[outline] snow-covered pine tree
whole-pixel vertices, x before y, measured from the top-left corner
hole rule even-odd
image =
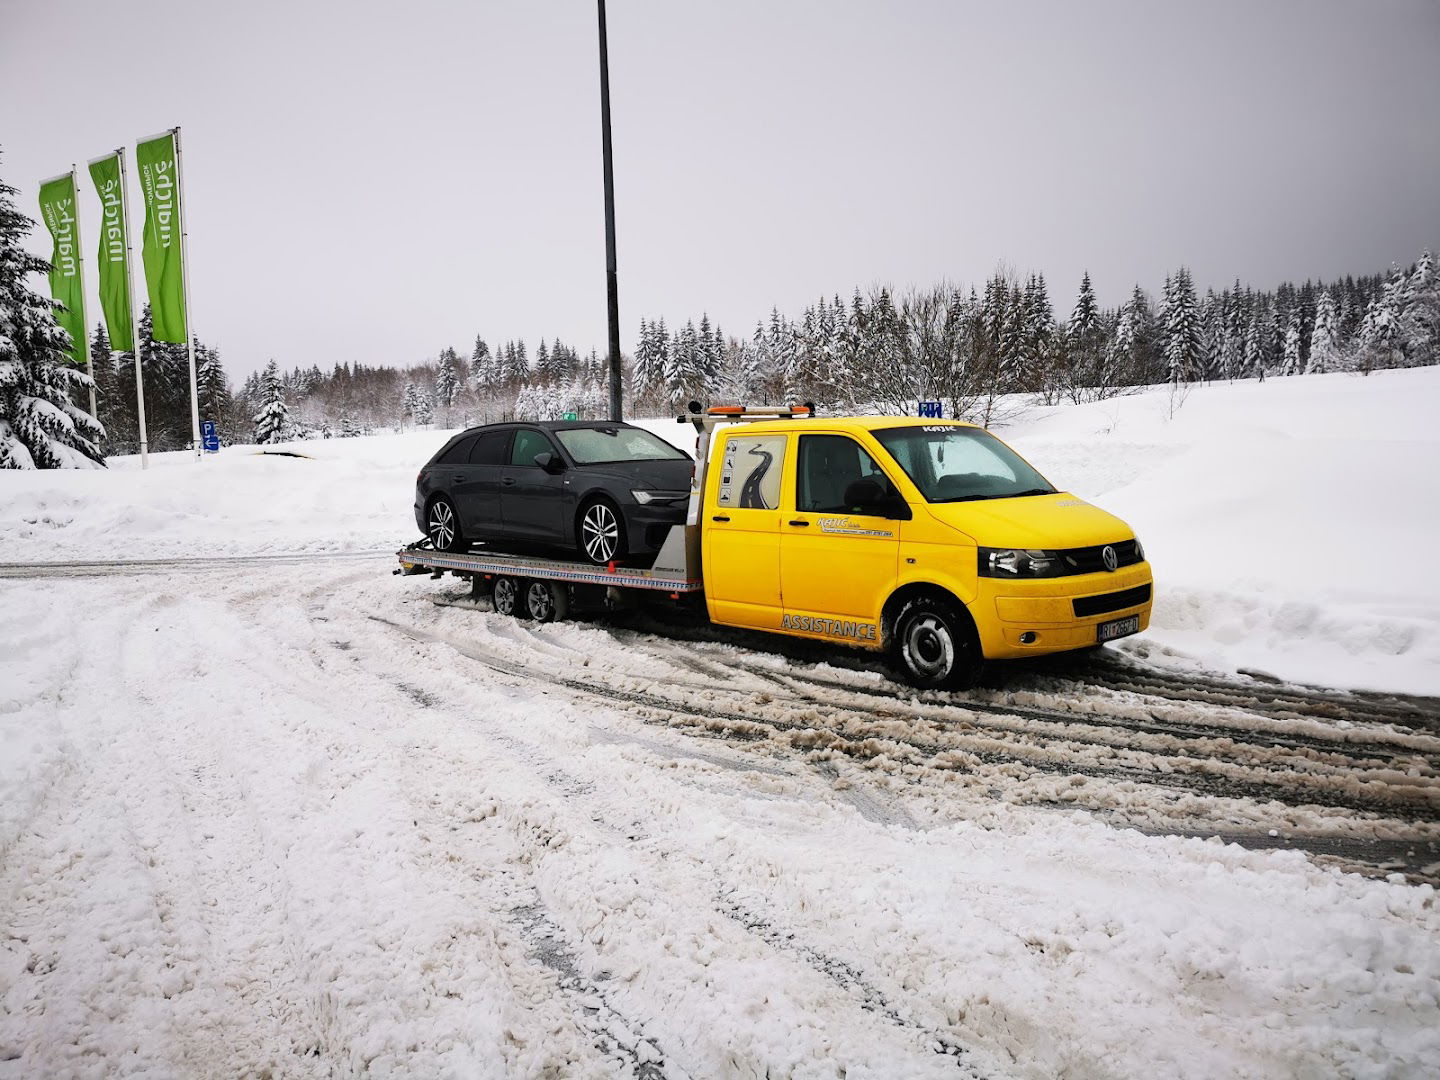
[[[471,369],[471,379],[477,392],[483,396],[488,395],[494,385],[494,374],[489,347],[482,337],[477,334],[473,348],[470,361]]]
[[[104,460],[98,444],[105,434],[97,421],[73,402],[82,395],[87,400],[92,381],[82,370],[69,362],[70,337],[54,320],[55,302],[33,292],[26,283],[30,274],[47,272],[50,264],[26,252],[21,243],[34,224],[14,207],[15,189],[0,180],[0,468],[103,468]]]
[[[433,412],[433,404],[429,395],[417,390],[414,413],[416,423],[422,425],[428,425],[432,422]]]
[[[459,360],[454,348],[448,347],[441,351],[438,358],[434,383],[434,399],[437,406],[447,410],[453,406],[460,390],[461,382],[457,368]]]
[[[1286,376],[1299,374],[1303,369],[1301,350],[1301,320],[1303,316],[1301,307],[1297,304],[1291,309],[1287,322],[1280,374]]]
[[[1408,276],[1399,317],[1399,336],[1406,363],[1410,366],[1432,364],[1440,360],[1440,277],[1433,254],[1426,249]]]
[[[231,401],[230,387],[219,356],[218,349],[197,344],[196,351],[198,397],[201,419],[214,421],[223,438],[230,438],[227,424]]]
[[[118,438],[122,432],[121,416],[124,404],[121,398],[117,381],[114,356],[104,323],[97,323],[89,345],[96,386],[98,414],[96,418],[107,432],[101,443],[108,453],[114,453]]]
[[[1343,363],[1339,335],[1339,319],[1337,305],[1330,290],[1322,290],[1316,304],[1315,320],[1311,335],[1310,357],[1306,368],[1307,373],[1322,373],[1343,370]]]
[[[260,406],[253,419],[256,444],[265,445],[280,442],[285,437],[289,422],[289,411],[285,401],[284,390],[276,362],[272,358],[261,374],[259,385]]]
[[[1201,356],[1201,332],[1198,305],[1190,272],[1183,265],[1172,278],[1167,278],[1164,305],[1161,318],[1164,337],[1163,353],[1169,381],[1175,384],[1191,382],[1199,376]]]

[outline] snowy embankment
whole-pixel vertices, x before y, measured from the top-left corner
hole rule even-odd
[[[1156,568],[1157,605],[1150,633],[1125,644],[1160,662],[1261,669],[1286,678],[1344,687],[1440,694],[1440,573],[1428,552],[1440,531],[1440,429],[1431,416],[1440,397],[1440,367],[1361,376],[1327,375],[1194,388],[1176,409],[1166,391],[1030,412],[1000,431],[1056,483],[1124,517],[1138,531]],[[411,511],[414,473],[448,433],[423,431],[396,435],[299,443],[284,447],[307,457],[262,456],[253,446],[232,446],[198,466],[184,453],[156,455],[145,473],[134,458],[115,459],[109,472],[43,472],[0,477],[0,562],[392,549],[416,534]],[[683,446],[689,430],[669,420],[646,425]]]
[[[1158,661],[1179,659],[1147,646],[1150,641],[1220,668],[1260,668],[1282,677],[1334,686],[1440,694],[1440,570],[1431,553],[1440,535],[1440,428],[1434,416],[1440,401],[1440,367],[1361,375],[1337,374],[1194,388],[1176,408],[1165,391],[1034,412],[1000,431],[1055,483],[1123,517],[1136,529],[1155,568],[1157,602],[1149,634],[1126,644]]]

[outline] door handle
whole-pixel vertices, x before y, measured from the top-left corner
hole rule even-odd
[[[462,474],[455,474],[452,478],[454,483],[463,483],[466,477]]]
[[[513,486],[516,482],[514,478],[508,476],[501,479],[502,486]]]
[[[729,516],[716,515],[712,515],[712,521],[721,522],[728,522],[731,520]]]
[[[797,519],[795,520],[791,520],[787,523],[791,526],[804,527],[808,527],[810,523],[808,520]]]

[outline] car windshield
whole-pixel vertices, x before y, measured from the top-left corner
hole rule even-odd
[[[995,499],[1054,493],[1055,489],[1043,477],[1001,441],[980,428],[940,425],[924,425],[874,430],[875,436],[914,483],[928,502],[936,503]]]
[[[658,437],[643,429],[619,426],[561,429],[553,433],[578,465],[651,460],[689,460],[688,456]]]

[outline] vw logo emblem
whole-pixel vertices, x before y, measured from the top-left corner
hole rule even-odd
[[[1107,545],[1103,548],[1101,555],[1105,569],[1112,572],[1116,570],[1118,566],[1118,556],[1113,546]]]

